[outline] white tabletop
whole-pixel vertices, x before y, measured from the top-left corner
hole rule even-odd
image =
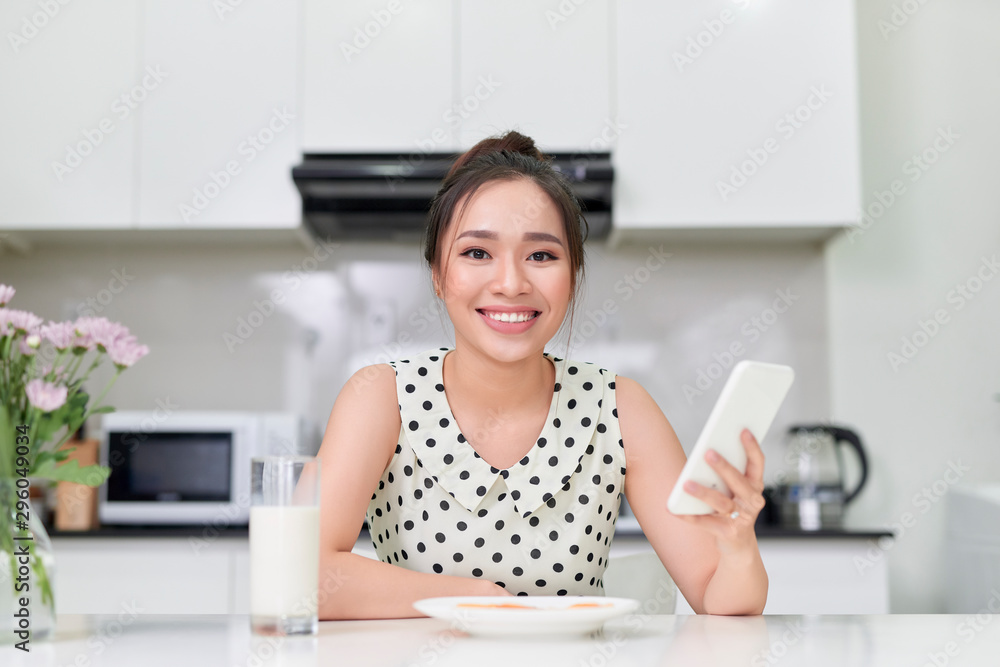
[[[710,616],[628,616],[608,622],[601,633],[574,639],[487,639],[466,636],[441,620],[427,619],[322,622],[318,637],[279,639],[252,637],[248,617],[219,615],[189,616],[122,616],[61,616],[54,641],[33,643],[30,655],[7,646],[0,648],[0,664],[7,666],[192,666],[201,665],[255,667],[262,665],[309,667],[322,665],[437,666],[623,665],[736,665],[753,667],[767,665],[851,666],[996,665],[1000,652],[1000,621],[989,615],[797,616],[730,617]]]

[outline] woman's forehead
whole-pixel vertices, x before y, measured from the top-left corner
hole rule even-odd
[[[461,216],[452,227],[452,237],[456,238],[465,232],[478,230],[494,232],[501,237],[513,235],[519,237],[528,232],[546,232],[556,236],[565,242],[565,234],[560,210],[545,191],[529,179],[491,181],[485,184],[470,198],[460,203],[455,210]]]

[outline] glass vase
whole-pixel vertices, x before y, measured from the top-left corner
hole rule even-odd
[[[19,644],[24,641],[35,642],[53,636],[55,624],[55,610],[53,590],[54,558],[51,540],[39,517],[32,509],[23,480],[19,488],[17,479],[0,479],[0,644]]]

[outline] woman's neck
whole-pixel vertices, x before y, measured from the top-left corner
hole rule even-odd
[[[513,414],[537,410],[542,402],[547,410],[555,381],[554,365],[539,352],[518,361],[500,361],[467,346],[456,345],[456,349],[444,356],[442,372],[450,401],[456,398],[462,403],[483,409],[493,409]]]

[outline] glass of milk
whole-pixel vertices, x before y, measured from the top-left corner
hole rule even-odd
[[[255,634],[270,635],[316,634],[318,630],[319,510],[320,494],[320,460],[305,456],[266,456],[252,459],[250,525],[250,608],[252,629]]]

